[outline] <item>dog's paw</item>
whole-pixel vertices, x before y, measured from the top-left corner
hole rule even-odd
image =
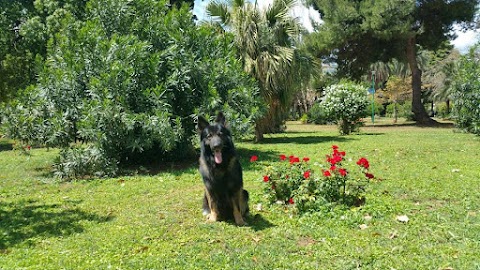
[[[217,215],[215,215],[211,213],[207,215],[207,221],[211,222],[215,222],[219,220],[218,219]]]
[[[235,224],[238,226],[245,226],[249,225],[242,219],[238,219],[240,220],[235,220]]]

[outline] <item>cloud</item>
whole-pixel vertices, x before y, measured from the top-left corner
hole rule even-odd
[[[463,54],[468,52],[469,48],[480,41],[480,36],[478,31],[474,30],[469,30],[464,32],[459,30],[460,29],[455,29],[455,34],[456,32],[457,37],[455,40],[451,41],[451,44],[456,48]]]
[[[313,27],[311,21],[312,20],[316,21],[317,22],[321,22],[320,15],[318,12],[311,7],[307,8],[301,1],[297,0],[297,1],[291,12],[290,12],[293,17],[297,18],[300,22],[309,32],[313,32]],[[263,9],[267,8],[267,7],[273,3],[273,0],[264,0],[256,2],[258,3],[260,8]],[[253,2],[253,0],[250,1]]]
[[[208,4],[211,1],[205,0],[195,0],[194,5],[193,14],[195,14],[200,21],[206,19],[207,15],[206,12],[206,8]]]

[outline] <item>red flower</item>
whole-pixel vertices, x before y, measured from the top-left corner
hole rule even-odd
[[[282,161],[286,160],[286,155],[282,154],[281,156],[280,154],[280,160]]]
[[[330,168],[330,172],[331,170],[332,172],[336,170],[338,168],[334,165],[333,164]]]
[[[359,159],[356,163],[358,165],[365,168],[366,169],[370,168],[369,167],[369,163],[367,159],[363,157]]]
[[[29,145],[28,144],[27,148],[30,152],[31,149],[31,146]]]
[[[303,160],[304,162],[308,162],[310,159],[308,157],[304,157]]]
[[[294,204],[294,202],[293,198],[290,198],[288,201],[289,204]]]
[[[289,179],[289,175],[286,175],[285,178],[288,179]]]
[[[255,155],[251,156],[250,161],[250,162],[254,162],[258,160],[258,156]]]
[[[332,176],[331,175],[330,171],[323,171],[323,176],[328,177]]]
[[[373,179],[374,177],[374,175],[370,173],[365,173],[365,176],[369,179]]]
[[[347,174],[347,170],[342,168],[338,170],[341,176],[345,177]]]
[[[291,164],[292,164],[300,162],[300,161],[299,157],[292,156],[291,155],[289,159],[290,163]]]
[[[308,179],[310,176],[310,171],[305,171],[303,175],[305,179]]]
[[[338,153],[340,154],[340,155],[344,157],[346,154],[346,152],[344,151]]]
[[[337,150],[339,147],[336,145],[332,145],[332,149],[335,150]]]
[[[334,155],[333,157],[328,155],[327,156],[327,160],[332,166],[342,161],[343,160],[342,156],[338,155]]]
[[[268,182],[270,179],[271,178],[267,175],[263,177],[263,181],[265,182]]]

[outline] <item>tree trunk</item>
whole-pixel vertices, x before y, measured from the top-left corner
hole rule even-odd
[[[264,135],[263,126],[261,123],[262,120],[258,120],[256,123],[255,128],[255,142],[260,142],[264,139]]]
[[[395,100],[394,103],[393,117],[394,117],[393,123],[397,123],[398,119],[398,114],[397,103]]]
[[[422,82],[421,80],[422,72],[418,66],[416,55],[416,39],[414,35],[408,39],[406,49],[406,55],[408,62],[412,75],[412,112],[414,113],[415,121],[420,125],[430,125],[438,123],[429,117],[425,109],[421,99],[421,90]]]

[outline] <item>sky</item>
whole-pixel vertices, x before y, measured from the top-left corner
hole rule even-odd
[[[292,15],[298,18],[307,30],[313,31],[313,29],[310,18],[312,18],[316,21],[320,21],[320,17],[319,13],[312,8],[307,8],[302,4],[298,3],[302,1],[297,1],[297,4],[292,11]],[[207,17],[205,10],[206,7],[211,0],[195,0],[194,9],[194,13],[200,20]],[[258,4],[261,8],[265,8],[269,5],[273,3],[273,0],[258,0]],[[254,2],[254,0],[247,0],[251,2]]]
[[[314,31],[311,22],[311,18],[315,21],[320,22],[320,16],[317,11],[312,8],[306,8],[303,4],[299,3],[302,1],[296,1],[298,2],[292,12],[292,15],[299,18],[299,19],[307,30]],[[451,43],[462,53],[466,53],[470,47],[476,43],[480,40],[480,32],[478,31],[470,30],[466,32],[462,32],[457,30],[456,33],[458,37]],[[207,17],[205,9],[210,0],[195,0],[194,10],[194,14],[201,20]],[[259,7],[265,8],[273,2],[273,0],[258,0]],[[252,2],[255,0],[250,0],[248,1]]]

